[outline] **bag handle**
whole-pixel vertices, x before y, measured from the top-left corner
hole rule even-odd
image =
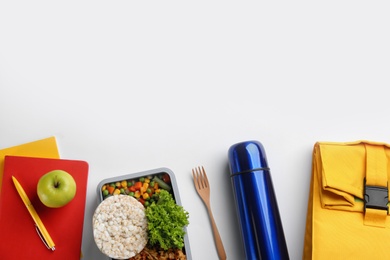
[[[385,227],[388,213],[388,184],[387,163],[387,159],[383,145],[377,145],[365,144],[366,152],[366,177],[364,181],[364,225],[379,227]]]

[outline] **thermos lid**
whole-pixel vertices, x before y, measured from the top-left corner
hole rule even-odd
[[[254,170],[263,169],[261,170],[268,169],[268,165],[264,148],[260,142],[256,141],[246,141],[242,142],[232,145],[229,149],[228,154],[229,164],[231,175],[242,173]]]

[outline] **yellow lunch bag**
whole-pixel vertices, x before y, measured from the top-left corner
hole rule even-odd
[[[312,171],[309,201],[307,211],[303,258],[304,260],[311,259],[315,260],[324,259],[330,260],[344,259],[362,259],[366,260],[375,259],[390,259],[390,221],[388,205],[389,201],[388,196],[390,173],[390,148],[388,144],[369,141],[358,141],[341,143],[337,142],[317,142],[314,146],[312,158]]]

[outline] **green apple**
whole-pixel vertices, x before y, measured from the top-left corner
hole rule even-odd
[[[43,175],[39,180],[37,186],[37,193],[40,200],[45,206],[52,208],[58,208],[64,206],[70,202],[74,198],[76,194],[76,183],[73,177],[68,172],[61,170],[53,170]]]

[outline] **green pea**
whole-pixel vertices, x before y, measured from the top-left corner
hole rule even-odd
[[[103,191],[103,196],[107,196],[109,193],[109,191],[107,189]]]

